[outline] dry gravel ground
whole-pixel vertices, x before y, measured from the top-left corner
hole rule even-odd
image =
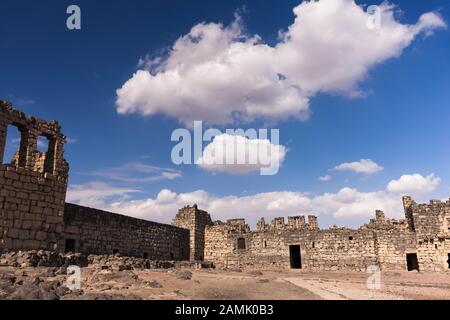
[[[39,267],[30,268],[0,267],[0,299],[218,299],[295,299],[306,300],[329,299],[450,299],[450,273],[384,272],[381,276],[381,288],[377,290],[368,290],[366,283],[368,274],[356,272],[309,272],[301,270],[289,271],[225,271],[210,269],[139,269],[118,271],[104,270],[90,266],[82,269],[82,289],[72,291],[65,287],[67,277],[62,270],[57,268]]]

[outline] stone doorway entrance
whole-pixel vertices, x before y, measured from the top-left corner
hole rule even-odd
[[[300,269],[302,268],[301,259],[301,250],[300,245],[291,245],[289,246],[290,258],[290,267],[293,269]]]
[[[72,253],[75,252],[76,246],[76,244],[75,239],[66,239],[65,242],[65,253],[72,252]]]
[[[410,254],[406,254],[407,264],[407,270],[410,271],[415,270],[419,271],[419,267],[417,255],[416,253],[408,253]]]

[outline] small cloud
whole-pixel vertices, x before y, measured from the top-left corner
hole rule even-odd
[[[419,195],[431,192],[435,190],[439,184],[441,179],[439,177],[435,177],[433,173],[427,176],[423,176],[417,173],[415,174],[411,174],[403,175],[397,180],[391,180],[387,186],[387,190],[391,192],[396,193],[412,195]]]
[[[378,172],[383,170],[384,168],[373,161],[374,160],[368,159],[361,159],[361,160],[349,163],[344,163],[340,164],[335,167],[334,166],[334,170],[339,171],[353,171],[358,173],[371,174]]]
[[[28,105],[32,105],[36,103],[35,100],[29,99],[16,99],[15,103],[18,105],[24,106]]]
[[[10,144],[7,145],[8,147],[13,148],[18,148],[20,144],[20,139],[21,141],[20,137],[18,138],[14,138],[10,140]]]
[[[77,138],[67,137],[66,138],[66,143],[69,144],[73,144],[78,142],[78,139]]]
[[[134,193],[138,193],[142,191],[130,188],[115,187],[102,182],[97,181],[93,181],[86,184],[80,185],[70,185],[67,192],[66,201],[69,202],[73,202],[78,204],[95,206],[103,204],[107,200],[113,197],[120,197],[124,200],[129,198],[129,194]]]
[[[329,175],[323,175],[325,176],[320,176],[318,179],[321,181],[327,182],[325,181],[329,181],[333,178]]]
[[[42,136],[39,136],[37,142],[37,147],[38,151],[45,152],[49,151],[48,150],[48,139]]]
[[[88,173],[84,174],[111,180],[127,183],[143,183],[161,180],[172,180],[182,176],[182,172],[178,170],[145,164],[138,162],[133,162],[118,166],[106,168]]]

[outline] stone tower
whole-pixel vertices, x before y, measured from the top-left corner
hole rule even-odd
[[[0,251],[8,249],[26,250],[31,249],[42,249],[60,251],[64,250],[63,220],[65,199],[67,187],[68,165],[63,158],[63,148],[65,141],[65,136],[61,133],[59,124],[55,121],[48,122],[32,117],[27,117],[21,112],[13,108],[10,102],[0,100]],[[20,147],[11,161],[4,159],[5,148],[7,140],[7,126],[16,126],[20,133]],[[48,152],[41,152],[37,150],[37,143],[40,136],[48,140]]]
[[[415,231],[414,219],[413,214],[412,206],[414,203],[414,202],[410,196],[403,196],[402,199],[405,217],[408,224],[408,226],[411,231]]]
[[[173,220],[172,224],[176,226],[190,230],[190,260],[193,261],[197,260],[201,261],[204,260],[205,234],[205,227],[208,225],[212,225],[211,216],[205,211],[197,209],[197,205],[193,205],[192,207],[188,206],[180,209],[178,213]]]

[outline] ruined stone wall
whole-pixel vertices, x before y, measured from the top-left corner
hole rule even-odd
[[[107,254],[117,253],[128,256],[143,257],[150,259],[171,260],[187,260],[189,256],[189,230],[180,228],[173,226],[134,218],[122,215],[85,207],[67,203],[65,206],[65,213],[64,217],[65,227],[65,236],[70,245],[75,247],[75,251],[84,253]]]
[[[411,253],[416,253],[416,239],[415,234],[410,227],[410,223],[407,219],[399,220],[385,218],[384,212],[377,210],[375,219],[371,219],[371,222],[361,227],[362,230],[367,230],[373,233],[375,244],[375,250],[377,258],[377,263],[382,270],[407,270],[406,254]]]
[[[411,253],[417,253],[415,234],[409,231],[401,232],[397,230],[393,229],[391,230],[380,230],[375,232],[377,249],[377,254],[380,266],[382,270],[407,270],[406,258],[406,254]]]
[[[234,243],[228,233],[228,229],[226,225],[222,223],[218,224],[215,223],[214,225],[206,227],[205,232],[205,241],[204,258],[206,261],[210,261],[214,263],[216,267],[221,268],[225,268],[229,267],[227,260],[227,256],[234,251]]]
[[[219,268],[229,268],[242,267],[246,260],[250,259],[249,255],[251,251],[247,249],[250,248],[254,245],[253,241],[253,236],[248,225],[246,225],[244,219],[232,219],[234,220],[229,220],[225,223],[218,221],[213,224],[206,227],[205,230],[205,261],[212,261]],[[238,238],[245,239],[245,249],[238,249]]]
[[[211,218],[207,211],[199,210],[195,204],[193,207],[188,206],[180,209],[178,213],[173,220],[172,224],[181,228],[189,229],[190,233],[190,251],[189,256],[190,260],[204,260],[205,238],[205,227],[212,224]]]
[[[432,200],[428,203],[424,204],[418,204],[406,195],[403,199],[405,209],[405,213],[411,216],[417,244],[417,254],[420,270],[429,271],[443,271],[450,270],[450,200],[444,201],[436,200]]]
[[[382,211],[376,210],[376,218],[356,230],[334,226],[328,229],[319,230],[316,217],[310,215],[307,224],[304,217],[289,217],[286,225],[283,218],[275,218],[269,225],[262,219],[258,222],[256,231],[251,231],[243,219],[229,220],[225,223],[217,222],[205,229],[205,260],[212,261],[220,268],[291,268],[290,246],[299,244],[301,253],[301,268],[309,270],[349,270],[364,271],[368,266],[377,265],[383,270],[407,270],[407,254],[417,255],[419,270],[426,271],[450,271],[450,240],[445,233],[447,226],[444,219],[447,219],[447,202],[439,203],[433,201],[428,205],[417,205],[411,200],[405,211],[406,220],[386,219]],[[245,249],[238,248],[239,239],[245,242]],[[434,227],[421,225],[435,220]],[[412,224],[415,230],[422,230],[418,235],[413,231]]]
[[[432,239],[424,241],[419,241],[417,251],[418,256],[419,268],[422,271],[450,271],[450,239],[439,238],[441,239]]]
[[[357,230],[334,226],[325,230],[320,230],[315,216],[308,216],[307,223],[304,216],[288,217],[287,224],[283,218],[275,218],[269,225],[262,219],[258,222],[256,231],[251,231],[244,218],[212,223],[210,215],[194,206],[180,209],[173,221],[174,227],[65,203],[69,167],[63,156],[65,138],[58,123],[54,121],[47,122],[25,114],[13,108],[9,102],[0,100],[0,251],[11,249],[18,250],[43,249],[62,252],[66,248],[87,253],[108,254],[116,252],[126,255],[158,259],[183,260],[208,260],[220,267],[289,268],[293,265],[291,249],[300,249],[301,267],[310,270],[363,270],[370,265],[377,264],[384,270],[405,270],[407,266],[407,257],[416,256],[419,269],[425,271],[450,271],[450,201],[431,200],[428,204],[418,204],[408,196],[403,197],[405,220],[386,219],[383,212],[376,210],[376,218]],[[17,127],[20,133],[20,144],[12,160],[4,159],[8,125]],[[37,151],[37,145],[40,135],[48,140],[48,152]]]
[[[408,212],[412,217],[414,226],[414,230],[418,239],[435,238],[442,238],[450,236],[450,200],[446,201],[432,200],[427,204],[418,204],[409,197],[402,197],[405,204],[405,214]]]
[[[11,103],[4,101],[0,101],[0,251],[10,249],[22,250],[31,249],[43,249],[59,251],[63,251],[63,224],[64,204],[67,185],[68,166],[63,157],[63,146],[65,142],[65,136],[61,133],[59,124],[55,121],[48,122],[32,117],[26,117],[24,113],[12,108]],[[19,149],[11,161],[4,160],[5,147],[7,139],[7,128],[11,125],[17,127],[21,134]],[[47,138],[49,142],[48,152],[44,153],[37,151],[37,143],[39,135]]]
[[[365,270],[368,265],[376,264],[376,257],[373,233],[369,230],[354,230],[343,228],[335,228],[327,230],[319,230],[315,216],[310,216],[306,224],[304,217],[289,217],[286,225],[283,218],[275,218],[270,225],[265,225],[263,220],[259,222],[257,231],[251,231],[242,219],[240,224],[233,223],[237,220],[230,220],[225,223],[218,222],[206,228],[205,235],[206,240],[205,253],[205,260],[212,261],[220,268],[239,268],[248,267],[265,269],[270,268],[287,268],[291,267],[290,246],[295,245],[300,245],[301,263],[302,269],[315,270]],[[245,239],[245,249],[239,248],[239,239]]]
[[[344,228],[332,228],[325,230],[321,230],[309,236],[309,245],[305,243],[306,252],[305,255],[305,265],[307,269],[314,270],[344,270],[365,271],[368,266],[377,264],[377,258],[375,248],[375,241],[373,233],[367,230],[356,230]]]

